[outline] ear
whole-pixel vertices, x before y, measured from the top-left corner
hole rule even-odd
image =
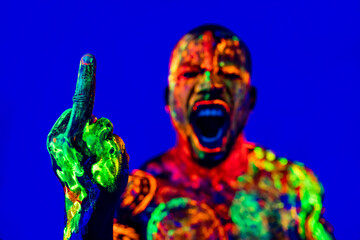
[[[254,86],[250,86],[249,93],[248,92],[249,96],[250,104],[249,103],[250,107],[250,110],[253,110],[255,106],[257,94],[257,91],[255,87]]]
[[[165,110],[168,114],[170,110],[169,109],[169,99],[168,101],[169,93],[169,87],[168,85],[165,89],[164,94],[165,106]]]
[[[169,86],[166,86],[164,93],[164,95],[165,105],[168,106],[169,104],[168,100],[169,92]]]

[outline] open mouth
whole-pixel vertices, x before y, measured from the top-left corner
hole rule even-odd
[[[222,140],[226,133],[229,127],[230,118],[229,115],[229,107],[224,101],[220,100],[205,100],[196,102],[194,106],[190,115],[190,123],[201,145],[207,148],[213,149],[222,145]]]

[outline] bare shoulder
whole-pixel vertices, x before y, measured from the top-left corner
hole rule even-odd
[[[253,176],[258,175],[265,175],[269,176],[273,179],[281,179],[281,185],[287,185],[288,188],[299,189],[307,190],[317,194],[322,195],[324,191],[322,185],[312,170],[306,167],[303,163],[296,161],[292,161],[286,158],[278,156],[271,150],[263,147],[258,146],[254,146],[249,149],[249,167],[248,172],[252,174]]]
[[[291,161],[285,158],[277,156],[272,150],[257,146],[255,146],[249,150],[249,161],[248,174],[252,181],[256,182],[256,186],[269,192],[273,193],[282,199],[294,199],[293,203],[289,209],[294,209],[295,217],[298,227],[299,234],[304,238],[309,239],[333,239],[333,228],[323,217],[324,210],[323,203],[324,188],[312,170],[306,167],[303,163],[295,161]],[[284,202],[290,202],[288,200]]]
[[[130,210],[132,215],[136,215],[140,213],[149,205],[155,194],[156,190],[156,180],[151,174],[141,170],[134,170],[129,177],[128,183],[124,193],[123,192],[122,199],[121,208],[126,208]]]
[[[113,228],[114,239],[142,239],[142,237],[146,231],[146,224],[143,220],[142,212],[143,213],[147,211],[144,211],[149,205],[153,199],[156,191],[156,179],[152,175],[141,170],[135,170],[129,175],[127,187],[121,197],[121,203],[119,207],[116,212],[114,221]]]

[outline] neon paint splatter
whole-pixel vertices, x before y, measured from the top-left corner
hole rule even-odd
[[[97,232],[92,226],[97,225],[97,221],[109,221],[106,219],[94,219],[94,215],[98,208],[106,210],[105,204],[110,212],[116,201],[112,207],[107,200],[110,196],[119,197],[125,186],[127,175],[127,162],[128,158],[123,141],[113,133],[113,127],[110,121],[104,118],[97,120],[91,115],[94,103],[95,89],[95,76],[96,62],[94,56],[87,54],[81,58],[77,84],[75,94],[73,100],[74,101],[73,108],[65,111],[55,123],[48,136],[47,145],[52,161],[53,169],[62,185],[65,193],[66,225],[64,229],[64,239],[74,239],[87,238],[88,235]],[[110,227],[110,235],[112,224],[106,226]]]
[[[244,43],[230,31],[222,27],[209,25],[198,28],[185,35],[174,48],[169,67],[169,114],[179,137],[176,146],[160,156],[148,162],[130,175],[126,190],[121,197],[121,202],[111,229],[100,229],[104,218],[92,219],[98,209],[109,210],[108,202],[115,203],[122,190],[119,183],[126,183],[127,175],[118,176],[126,170],[123,163],[127,160],[124,144],[120,138],[113,134],[113,126],[109,120],[91,118],[94,95],[95,59],[90,55],[83,58],[81,62],[73,109],[64,112],[54,126],[48,137],[48,149],[52,158],[53,168],[64,188],[66,202],[67,220],[63,239],[86,239],[86,231],[92,234],[98,234],[98,238],[110,238],[109,231],[113,231],[113,239],[219,239],[309,239],[324,240],[333,239],[333,228],[323,217],[323,187],[312,171],[299,162],[294,162],[277,156],[273,151],[248,142],[243,137],[242,130],[255,103],[255,93],[250,81],[251,67],[250,55]],[[101,196],[107,196],[101,203]]]

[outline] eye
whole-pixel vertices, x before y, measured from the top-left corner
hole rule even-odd
[[[193,78],[197,76],[200,72],[196,71],[190,71],[188,72],[184,72],[182,75],[183,77],[188,78]]]
[[[237,74],[232,73],[230,74],[224,74],[224,77],[227,79],[233,80],[238,79],[241,77]]]

